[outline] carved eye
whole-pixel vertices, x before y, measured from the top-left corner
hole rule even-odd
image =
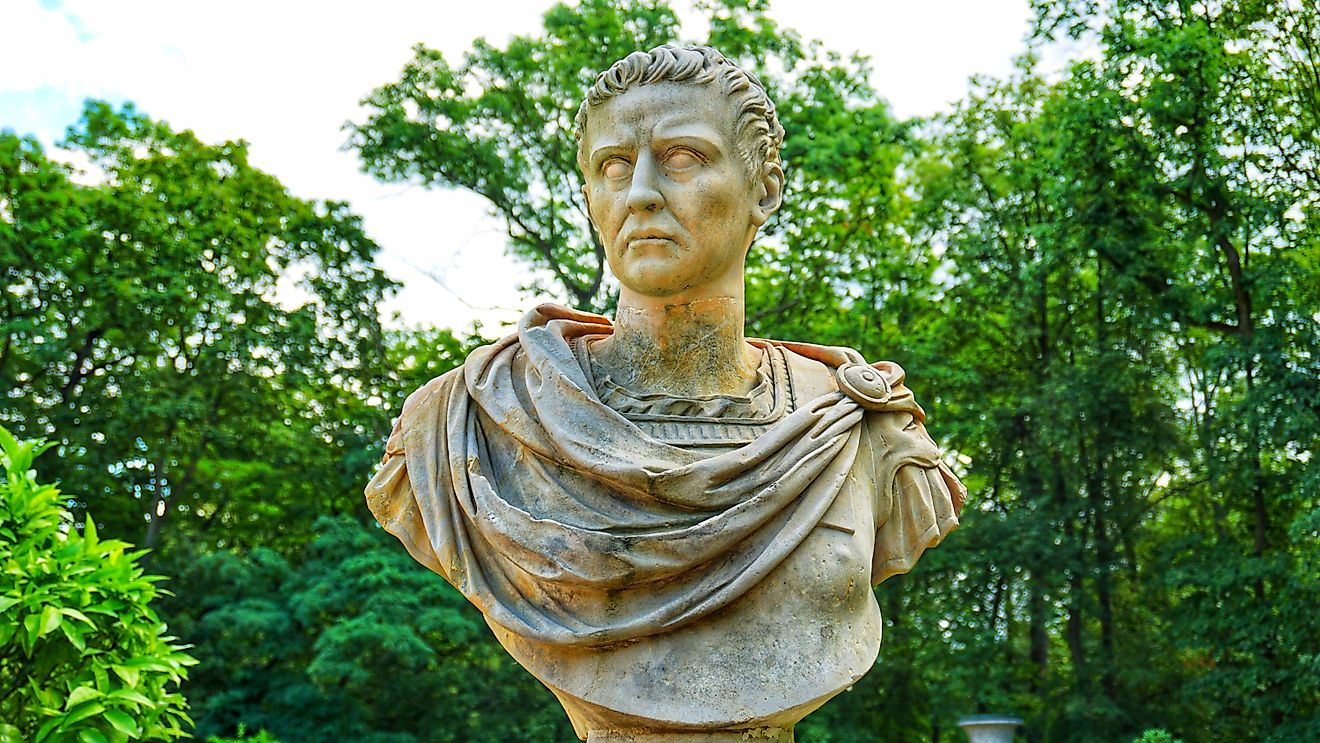
[[[602,166],[602,173],[604,177],[613,179],[627,177],[631,171],[631,167],[629,163],[623,160],[615,158],[608,161]]]
[[[677,149],[670,152],[666,159],[666,165],[673,170],[684,170],[701,164],[701,160],[694,153],[689,150],[683,149]]]

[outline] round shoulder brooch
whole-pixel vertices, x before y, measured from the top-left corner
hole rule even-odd
[[[839,366],[836,372],[838,383],[842,391],[865,409],[875,411],[883,409],[892,397],[892,388],[885,376],[878,370],[871,366],[860,363],[849,363]]]

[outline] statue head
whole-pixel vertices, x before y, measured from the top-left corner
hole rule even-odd
[[[758,173],[764,163],[773,162],[782,166],[779,153],[785,133],[778,119],[776,109],[759,80],[753,75],[736,66],[715,49],[703,46],[680,47],[663,45],[646,52],[635,52],[616,62],[598,76],[578,110],[575,121],[579,168],[584,169],[583,135],[591,110],[606,101],[639,86],[661,83],[696,85],[715,84],[726,99],[736,120],[739,150],[751,173]]]
[[[646,53],[636,52],[616,63],[598,77],[577,114],[578,156],[590,218],[601,238],[611,267],[626,290],[645,296],[680,300],[715,295],[741,294],[743,260],[756,231],[780,205],[784,180],[778,152],[785,135],[761,83],[710,48],[661,46]]]

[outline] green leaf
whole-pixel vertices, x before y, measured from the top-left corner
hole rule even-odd
[[[92,672],[96,688],[100,689],[104,691],[110,688],[110,682],[106,668],[99,664],[102,662],[98,659],[92,663]]]
[[[64,719],[61,715],[51,718],[41,725],[34,738],[35,743],[43,743],[62,723]]]
[[[136,687],[139,681],[140,673],[138,668],[122,664],[114,664],[109,668],[117,675],[130,687]]]
[[[113,699],[120,699],[132,702],[140,706],[149,707],[153,705],[153,701],[137,690],[129,688],[122,688],[109,692],[106,696]]]
[[[65,607],[60,610],[62,614],[82,621],[95,628],[95,623],[79,610],[69,607]]]
[[[80,653],[86,650],[86,644],[83,635],[83,630],[75,625],[68,623],[63,623],[61,627],[62,632],[69,641]]]
[[[105,735],[101,732],[93,728],[79,730],[79,740],[83,743],[109,743]]]
[[[74,689],[69,695],[64,705],[64,710],[69,710],[78,705],[88,701],[102,696],[102,692],[94,687],[86,686],[81,686]]]
[[[135,669],[141,671],[168,672],[172,670],[169,664],[156,657],[139,656],[124,661],[123,666],[128,669]]]
[[[120,710],[112,709],[108,709],[104,714],[105,719],[120,732],[130,737],[136,737],[139,733],[139,729],[137,725],[131,717]]]
[[[76,723],[101,713],[106,709],[100,701],[89,701],[70,710],[62,717],[60,724],[60,729],[63,730]]]
[[[37,638],[44,637],[59,626],[62,614],[59,607],[52,605],[47,605],[43,609]]]
[[[41,627],[41,616],[36,614],[30,614],[24,620],[24,627],[26,631],[26,640],[25,647],[30,651],[38,638]]]

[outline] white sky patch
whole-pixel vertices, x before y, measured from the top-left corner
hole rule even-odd
[[[313,295],[301,284],[310,274],[313,268],[311,261],[300,261],[285,268],[276,282],[275,286],[268,298],[280,307],[286,311],[295,311],[303,306],[313,299]]]
[[[974,75],[1005,77],[1012,72],[1014,58],[1026,51],[1025,38],[1029,30],[1030,9],[1027,0],[874,0],[776,0],[770,14],[784,27],[798,30],[805,39],[822,39],[826,48],[846,54],[858,51],[872,58],[872,84],[889,101],[895,115],[902,118],[925,115],[947,110],[967,93],[969,79]]]
[[[78,150],[69,150],[53,148],[46,153],[49,158],[70,166],[73,170],[68,178],[75,183],[85,186],[92,186],[106,182],[106,174],[85,152]]]
[[[212,142],[239,138],[250,142],[252,164],[275,175],[298,197],[348,201],[381,248],[380,265],[405,286],[383,309],[405,324],[466,328],[479,321],[490,336],[539,300],[516,291],[535,277],[525,265],[506,256],[504,230],[480,197],[461,191],[435,191],[378,182],[359,172],[356,154],[343,151],[345,121],[362,118],[357,102],[373,88],[395,79],[417,42],[439,49],[454,63],[478,36],[502,46],[512,34],[537,34],[550,0],[506,0],[493,13],[488,5],[428,0],[380,0],[369,7],[351,2],[281,3],[258,0],[183,3],[161,0],[4,0],[0,20],[8,32],[0,50],[0,127],[38,135],[49,147],[77,115],[80,100],[91,97],[133,102],[146,114]],[[936,113],[965,95],[971,75],[1007,76],[1028,29],[1028,0],[929,0],[925,2],[813,0],[777,0],[771,14],[780,23],[843,53],[859,51],[873,58],[874,84],[900,117]]]

